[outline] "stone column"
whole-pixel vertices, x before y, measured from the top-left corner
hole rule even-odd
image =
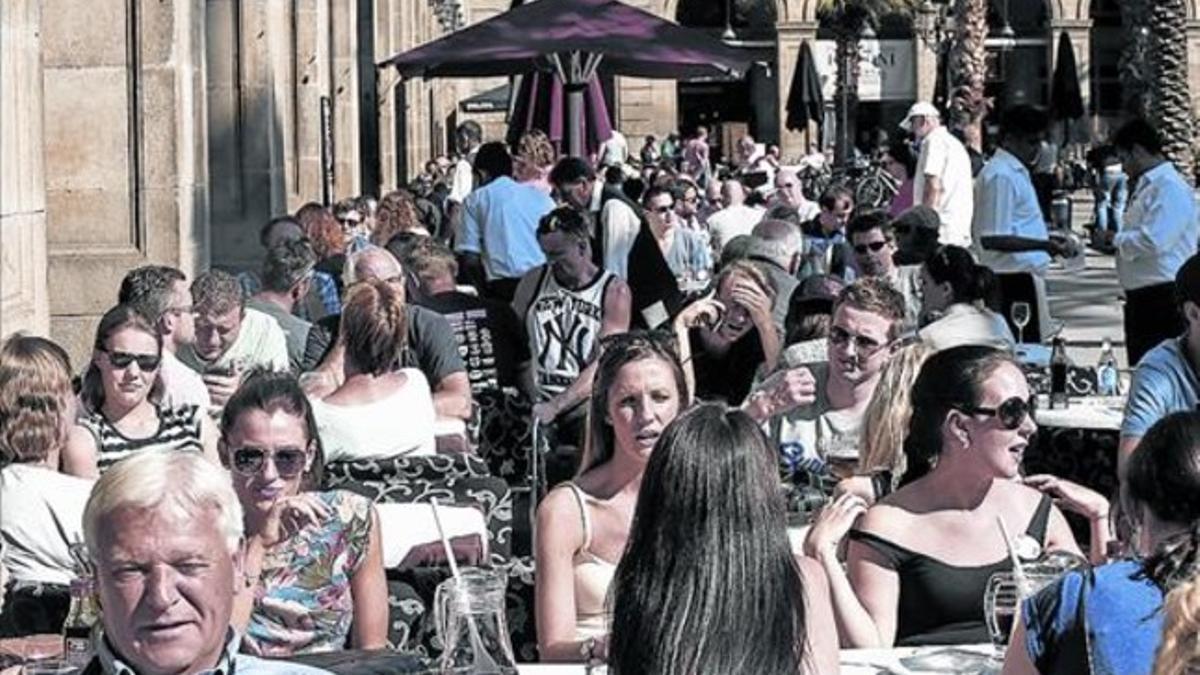
[[[1190,91],[1193,111],[1200,109],[1200,20],[1193,18],[1188,18],[1186,31],[1188,50],[1188,78],[1190,85]]]
[[[91,335],[99,315],[114,304],[119,283],[129,269],[149,262],[180,266],[190,275],[208,259],[208,214],[207,157],[204,23],[206,0],[94,0],[84,9],[75,0],[43,0],[42,46],[44,62],[46,194],[46,216],[49,257],[51,332],[79,363],[90,354]]]
[[[787,112],[786,107],[802,42],[808,41],[815,52],[817,22],[782,22],[777,25],[777,54],[779,101],[779,133],[781,154],[786,162],[812,152],[819,151],[817,126],[810,122],[808,131],[793,131],[786,129]]]
[[[45,336],[49,330],[43,134],[43,74],[41,52],[41,0],[5,0],[0,5],[0,338],[20,329]]]
[[[912,42],[914,52],[915,78],[917,91],[916,96],[918,101],[933,102],[937,80],[939,63],[938,57],[940,46],[937,42],[924,40],[919,37],[913,37]]]

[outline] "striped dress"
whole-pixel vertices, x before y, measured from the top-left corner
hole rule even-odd
[[[96,440],[98,450],[97,465],[101,473],[120,460],[146,450],[164,448],[168,449],[202,451],[201,434],[201,412],[196,405],[184,405],[176,407],[155,406],[160,425],[156,433],[148,437],[135,439],[126,437],[99,411],[91,413],[81,420],[81,424],[90,431]]]

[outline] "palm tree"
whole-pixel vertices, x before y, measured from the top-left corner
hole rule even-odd
[[[985,96],[987,65],[986,40],[988,33],[988,0],[955,0],[953,7],[954,31],[948,56],[950,76],[949,89],[949,127],[975,131],[966,133],[966,137],[977,141],[983,136],[979,131],[983,120],[991,106],[991,100]]]
[[[837,77],[835,93],[839,115],[838,127],[839,131],[835,155],[838,161],[843,163],[850,157],[852,140],[851,130],[854,126],[855,113],[858,103],[859,55],[859,41],[863,30],[873,22],[875,18],[889,14],[898,14],[914,17],[921,0],[818,0],[817,14],[823,24],[833,31],[836,44]]]
[[[1146,58],[1148,82],[1146,118],[1158,129],[1164,140],[1164,150],[1166,155],[1190,181],[1192,177],[1193,157],[1193,119],[1188,75],[1187,12],[1186,0],[1155,0],[1142,6],[1148,12],[1146,24],[1149,30]]]

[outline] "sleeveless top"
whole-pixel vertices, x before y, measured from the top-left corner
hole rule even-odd
[[[99,411],[92,412],[81,420],[81,424],[90,431],[96,440],[98,453],[97,460],[98,468],[101,473],[120,460],[146,450],[165,448],[175,450],[185,450],[202,451],[201,432],[201,412],[196,405],[185,405],[174,407],[156,405],[155,409],[159,422],[159,429],[149,437],[133,439],[125,436]]]
[[[590,551],[592,534],[591,523],[585,503],[593,499],[571,481],[565,484],[575,497],[580,510],[584,537],[583,544],[573,559],[574,575],[574,594],[576,613],[576,639],[585,640],[590,637],[600,637],[607,633],[607,614],[606,601],[608,590],[616,571],[616,565],[597,556]]]
[[[1007,555],[991,565],[956,566],[908,549],[872,533],[853,529],[849,534],[850,538],[869,547],[884,557],[898,574],[900,583],[895,644],[900,645],[990,643],[990,637],[984,621],[984,596],[988,580],[994,573],[1012,571],[1011,563]],[[1043,545],[1051,504],[1050,496],[1043,496],[1024,533]]]
[[[575,381],[593,357],[602,324],[604,299],[609,283],[616,277],[610,271],[600,270],[594,279],[580,289],[569,289],[559,284],[547,264],[541,269],[536,291],[524,317],[527,333],[530,337],[539,399],[545,401],[559,394]]]

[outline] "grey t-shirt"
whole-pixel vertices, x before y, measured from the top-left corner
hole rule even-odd
[[[289,366],[293,373],[299,373],[303,362],[305,347],[312,324],[286,311],[277,304],[252,297],[246,301],[246,306],[260,311],[276,320],[283,332],[286,340]]]

